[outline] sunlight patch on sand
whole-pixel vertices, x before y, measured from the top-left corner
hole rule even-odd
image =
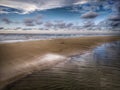
[[[2,74],[1,77],[2,77],[0,81],[6,81],[12,78],[14,79],[14,77],[18,76],[24,74],[22,75],[27,75],[32,73],[33,71],[40,70],[48,69],[53,66],[56,65],[56,64],[61,62],[67,59],[66,57],[61,55],[51,53],[47,53],[49,54],[46,54],[35,59],[31,61],[27,62],[26,61],[22,63],[18,64],[17,63],[14,67],[14,65],[10,68],[3,68],[1,74]],[[19,76],[18,78],[20,78]]]
[[[55,54],[50,54],[52,53],[48,54],[47,54],[42,57],[42,60],[52,62],[50,61],[55,61],[59,59],[65,59],[65,57],[61,55]]]

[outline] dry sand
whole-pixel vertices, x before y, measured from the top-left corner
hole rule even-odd
[[[2,87],[9,83],[14,81],[18,79],[18,77],[21,77],[25,75],[33,72],[34,70],[43,69],[46,67],[48,67],[52,66],[61,61],[66,59],[66,57],[70,56],[75,54],[82,53],[91,49],[98,45],[102,44],[103,43],[115,41],[120,40],[120,37],[118,36],[103,36],[99,37],[85,37],[75,38],[63,39],[45,40],[35,41],[25,42],[21,42],[5,44],[0,44],[0,87]],[[42,63],[37,61],[44,60],[46,60],[47,59],[42,59],[46,57],[51,58],[57,57],[55,58],[59,60],[57,61],[52,61],[52,62],[47,60],[45,63],[39,64]]]

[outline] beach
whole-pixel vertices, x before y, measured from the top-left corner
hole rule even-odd
[[[34,71],[46,69],[51,67],[62,61],[69,59],[69,57],[73,55],[82,54],[92,49],[101,44],[120,40],[120,37],[118,36],[95,36],[91,37],[79,37],[73,38],[57,39],[45,40],[41,40],[25,42],[6,43],[0,44],[0,68],[1,70],[0,75],[0,87],[3,87],[9,84],[10,83],[15,81],[25,76],[34,72]]]

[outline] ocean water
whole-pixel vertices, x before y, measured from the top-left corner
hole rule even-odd
[[[9,40],[24,40],[37,39],[44,39],[55,38],[66,37],[79,36],[79,34],[0,34],[0,41]],[[81,34],[80,36],[82,36]]]
[[[0,34],[0,43],[6,43],[21,42],[35,40],[44,40],[48,39],[63,38],[68,38],[75,37],[90,36],[102,36],[106,35],[104,36],[110,35],[114,35],[112,34],[91,34],[87,33],[83,34],[84,33],[80,34]]]
[[[97,47],[93,49],[93,50],[82,55],[75,55],[68,58],[71,58],[67,60],[54,66],[51,68],[45,70],[39,71],[34,72],[34,73],[27,76],[7,86],[4,90],[120,90],[120,41],[116,41],[118,42],[107,43]]]

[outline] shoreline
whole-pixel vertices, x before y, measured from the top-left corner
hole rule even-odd
[[[107,34],[81,34],[83,33],[79,34],[60,34],[60,37],[58,33],[58,37],[57,35],[56,37],[57,34],[38,34],[40,33],[36,34],[19,34],[21,33],[13,34],[14,33],[10,34],[9,32],[9,34],[0,34],[1,39],[0,40],[0,44],[14,43],[23,42],[37,41],[42,40],[47,40],[62,39],[69,39],[73,38],[88,37],[96,37],[111,36],[119,36],[119,34],[117,35],[118,34],[114,35],[113,34],[111,35],[112,34],[105,35]],[[37,36],[37,38],[34,36],[38,35],[40,36]],[[6,35],[7,35],[7,39],[6,36]],[[42,35],[44,36],[41,36]],[[22,37],[24,38],[21,38]]]
[[[46,38],[42,39],[44,38],[38,39],[26,39],[25,40],[23,39],[24,40],[20,39],[16,40],[18,39],[14,40],[4,40],[0,41],[0,44],[6,44],[13,43],[26,42],[37,41],[44,40],[48,40],[61,39],[67,39],[78,38],[83,37],[81,38],[86,37],[97,37],[95,36],[99,37],[97,36],[101,37],[106,36],[112,36],[110,37],[114,36],[112,37],[116,36],[120,36],[118,35],[90,35],[86,36],[80,36],[66,37],[58,37],[50,38]]]
[[[120,31],[118,30],[112,31],[114,30],[78,30],[80,31],[76,30],[72,30],[74,29],[69,30],[69,33],[68,30],[49,30],[49,33],[48,30],[12,30],[8,29],[10,30],[0,30],[0,34],[9,34],[7,33],[12,34],[79,34],[77,33],[82,34],[80,33],[85,34],[89,33],[94,34],[92,33],[96,34],[94,33],[98,34],[99,33],[105,34],[109,34],[120,33]]]
[[[17,78],[17,76],[22,76],[26,73],[28,74],[32,73],[32,72],[37,70],[37,68],[41,69],[40,68],[36,66],[36,65],[40,63],[36,63],[35,60],[36,59],[43,56],[51,54],[56,55],[62,57],[69,57],[72,55],[80,54],[84,54],[85,52],[90,50],[101,44],[120,40],[120,37],[118,36],[97,36],[99,37],[93,36],[95,37],[83,37],[59,39],[46,40],[42,40],[26,42],[9,43],[7,44],[0,44],[0,59],[2,63],[1,63],[0,67],[2,72],[0,72],[1,73],[1,77],[0,78],[4,78],[6,79],[0,81],[1,86],[2,86],[9,84],[9,82],[14,82],[10,80],[16,77],[15,81]],[[27,64],[28,66],[24,68],[23,67],[19,67],[17,66],[21,66],[22,64],[25,65]],[[56,56],[51,57],[51,55],[44,64],[48,64],[51,62],[47,63],[50,57],[53,58]],[[35,65],[31,65],[34,61],[35,63]],[[17,74],[15,75],[14,75],[10,77],[11,74]],[[59,61],[59,57],[58,59],[55,63]],[[65,59],[67,58],[63,58],[63,60]],[[38,60],[43,60],[41,59],[40,59]],[[23,71],[24,70],[26,71]],[[4,85],[3,84],[4,82]]]

